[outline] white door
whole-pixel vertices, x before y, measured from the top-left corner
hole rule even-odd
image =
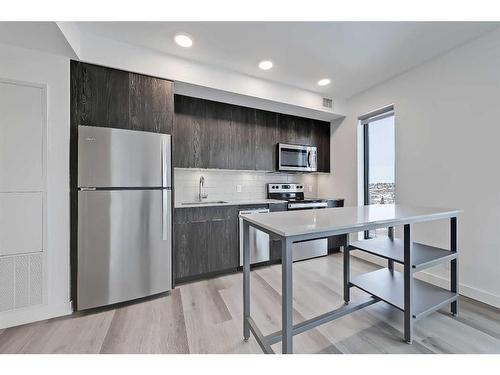
[[[0,256],[24,253],[39,252],[43,250],[44,204],[44,141],[45,121],[44,88],[17,83],[0,81]]]

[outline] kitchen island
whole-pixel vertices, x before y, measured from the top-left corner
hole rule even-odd
[[[452,315],[456,315],[458,311],[457,300],[458,294],[457,221],[460,210],[405,206],[392,204],[354,207],[331,208],[319,210],[289,211],[241,216],[243,220],[243,303],[244,307],[243,326],[244,339],[248,341],[251,331],[265,353],[275,353],[270,346],[282,340],[282,353],[293,353],[293,336],[346,315],[380,301],[384,301],[404,312],[404,337],[406,342],[412,343],[413,322],[450,303]],[[344,235],[343,254],[344,294],[345,305],[337,309],[294,325],[292,319],[293,313],[292,298],[292,244],[296,242],[329,237],[335,235]],[[282,262],[282,330],[264,336],[250,314],[250,246],[249,230],[250,226],[268,233],[272,237],[281,240]],[[444,219],[450,219],[450,249],[444,249],[412,242],[413,225],[417,223]],[[353,249],[365,251],[387,259],[389,267],[350,279],[350,257],[349,252]],[[450,291],[413,278],[413,273],[445,261],[451,262],[450,273]],[[359,241],[349,244],[349,233],[378,229],[389,228],[389,238],[385,242],[379,239]],[[350,287],[357,287],[371,295],[365,300],[350,303]],[[394,239],[393,230],[394,226],[404,226],[404,240]],[[394,270],[394,262],[404,264],[404,272],[400,273]]]

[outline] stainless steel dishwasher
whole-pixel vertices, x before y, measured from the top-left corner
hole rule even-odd
[[[270,239],[268,234],[254,228],[250,227],[249,237],[250,241],[250,264],[258,263],[270,260]],[[240,266],[243,266],[243,226],[242,219],[239,217],[239,239],[240,261]],[[253,209],[247,209],[238,211],[240,215],[249,215],[259,213],[269,213],[269,208],[255,208]]]

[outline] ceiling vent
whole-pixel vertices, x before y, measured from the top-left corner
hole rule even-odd
[[[323,107],[326,108],[332,109],[333,107],[333,102],[331,98],[323,98]]]

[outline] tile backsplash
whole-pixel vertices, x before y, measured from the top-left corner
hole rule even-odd
[[[205,191],[208,195],[207,201],[218,200],[234,201],[243,200],[249,200],[267,198],[267,183],[303,183],[305,195],[311,197],[316,197],[318,190],[317,175],[313,174],[289,174],[274,172],[207,169],[174,168],[174,184],[175,204],[177,205],[183,202],[190,202],[197,201],[198,197],[198,188],[200,177],[204,175],[205,181]],[[241,193],[237,190],[241,187]]]

